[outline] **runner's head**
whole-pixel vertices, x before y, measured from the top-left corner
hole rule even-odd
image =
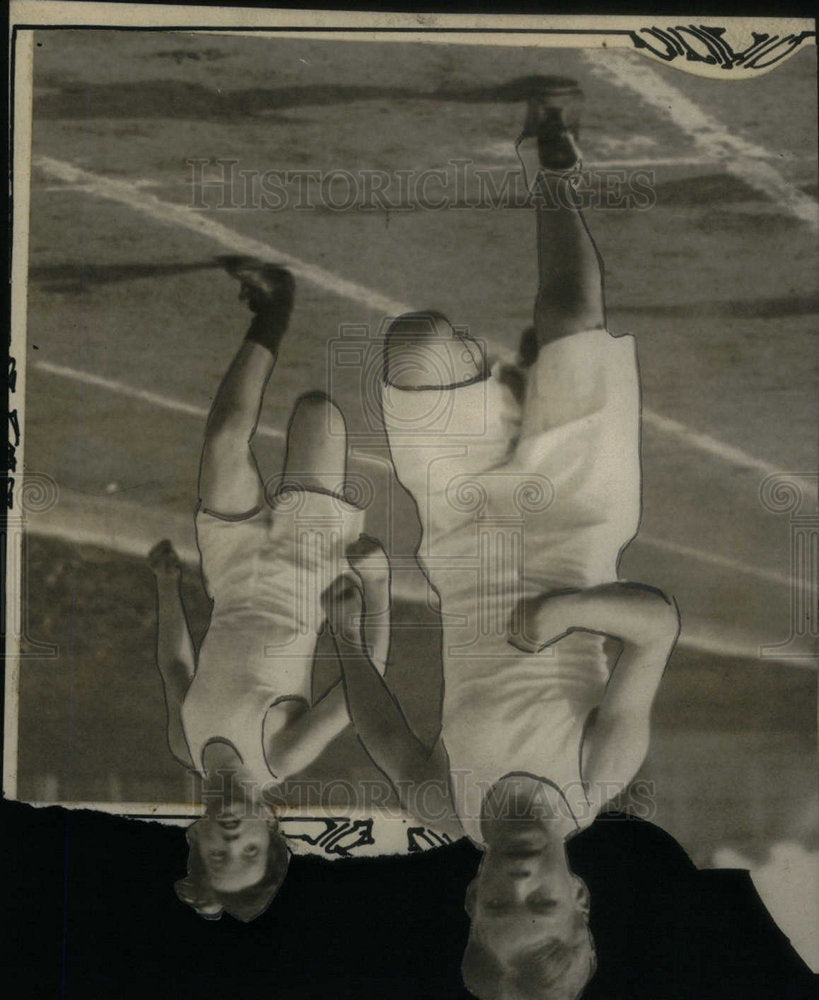
[[[229,815],[222,818],[204,817],[188,828],[187,835],[189,846],[188,875],[174,885],[177,895],[206,919],[218,919],[224,911],[245,923],[260,915],[269,905],[285,878],[289,863],[290,853],[273,817],[240,817]]]
[[[387,337],[393,335],[411,337],[417,336],[421,338],[434,335],[446,338],[451,338],[456,336],[454,329],[446,316],[438,310],[428,309],[422,311],[407,313],[401,315],[392,320],[387,331]]]
[[[478,875],[468,888],[466,906],[471,919],[470,937],[462,962],[462,976],[467,989],[481,1000],[573,1000],[579,996],[595,972],[595,951],[588,925],[589,897],[585,884],[566,869],[563,873],[546,857],[491,858],[487,853]]]
[[[386,383],[401,388],[420,389],[439,388],[444,389],[470,383],[481,377],[485,371],[486,364],[481,344],[469,336],[463,328],[455,329],[445,315],[435,310],[426,310],[421,312],[406,313],[394,319],[389,325],[385,342],[383,379]]]
[[[579,996],[595,971],[594,945],[588,928],[589,894],[585,884],[569,870],[564,842],[578,827],[557,787],[526,775],[515,775],[496,783],[484,799],[481,828],[486,850],[478,872],[467,891],[466,908],[471,920],[469,941],[461,968],[466,987],[481,1000],[571,1000]]]

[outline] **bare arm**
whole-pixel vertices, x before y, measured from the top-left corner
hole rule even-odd
[[[513,627],[515,631],[509,640],[520,648],[535,652],[577,630],[602,634],[619,641],[621,648],[595,719],[584,736],[582,771],[592,805],[600,806],[624,788],[640,767],[648,750],[650,731],[650,711],[680,629],[679,613],[675,602],[655,588],[636,583],[612,583],[582,591],[572,591],[525,602]]]
[[[390,635],[390,579],[388,558],[376,540],[364,535],[347,548],[347,557],[366,593],[366,610],[349,574],[339,577],[323,596],[323,602],[330,621],[336,630],[343,629],[350,637],[365,636],[369,654],[379,673],[383,674],[388,658]],[[342,683],[338,682],[315,705],[295,718],[291,716],[292,709],[286,703],[270,710],[266,724],[273,733],[266,745],[268,759],[278,779],[283,781],[306,768],[350,722],[346,696]]]
[[[433,746],[440,735],[440,710],[443,693],[442,654],[440,638],[434,647],[428,641],[424,643],[424,651],[419,654],[418,646],[411,642],[399,650],[395,661],[391,656],[392,619],[391,614],[391,588],[392,570],[388,556],[375,538],[363,534],[347,550],[348,559],[364,593],[364,610],[363,619],[364,637],[371,660],[380,674],[386,677],[390,691],[398,702],[411,729],[425,746]],[[422,637],[428,640],[429,632]]]
[[[157,602],[156,662],[162,680],[167,712],[167,740],[172,755],[186,767],[193,767],[183,730],[181,719],[181,707],[195,670],[195,655],[181,595],[182,568],[181,563],[170,541],[163,540],[152,548],[147,559],[155,577]]]
[[[367,564],[362,568],[360,553],[352,553],[350,561],[356,570],[357,580],[352,578],[329,594],[328,620],[334,635],[342,667],[342,675],[349,713],[361,744],[373,762],[389,780],[405,810],[426,822],[434,822],[438,829],[459,835],[460,828],[454,816],[449,790],[449,764],[441,739],[426,747],[415,735],[400,705],[382,676],[389,640],[374,638],[370,627],[374,618],[366,609],[375,592],[378,609],[382,608],[383,592],[381,588],[386,557],[374,540],[367,540]],[[379,648],[384,650],[384,659],[379,663],[370,652]],[[423,785],[423,815],[419,815]],[[383,627],[383,615],[377,615],[379,625]]]
[[[271,769],[280,783],[299,773],[315,760],[346,727],[350,722],[343,687],[340,680],[317,702],[297,715],[292,714],[293,702],[281,702],[269,709],[265,719],[265,729],[272,734],[265,739],[265,752]]]
[[[628,615],[628,631],[619,630],[622,648],[613,668],[603,699],[594,722],[587,731],[583,746],[582,771],[591,805],[598,810],[610,799],[623,791],[642,765],[649,748],[651,710],[680,629],[677,605],[658,591],[641,591],[628,591],[610,597],[606,613]]]
[[[345,631],[354,641],[362,634],[371,660],[382,677],[385,672],[389,656],[391,633],[391,571],[388,557],[378,541],[370,536],[363,534],[347,550],[348,561],[358,579],[363,595],[363,604],[354,606],[353,613],[360,615],[360,629],[355,622],[348,619]]]
[[[444,832],[451,832],[456,824],[449,791],[449,766],[447,756],[440,737],[432,747],[425,747],[413,733],[399,704],[370,659],[361,648],[350,643],[342,636],[336,635],[336,641],[341,663],[348,708],[360,743],[372,761],[390,782],[404,810],[425,822],[432,823]]]

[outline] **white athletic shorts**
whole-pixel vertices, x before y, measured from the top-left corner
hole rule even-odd
[[[410,390],[384,386],[383,407],[390,448],[398,478],[414,497],[425,533],[418,553],[432,579],[451,576],[452,560],[476,555],[475,529],[506,526],[522,548],[525,580],[537,589],[573,586],[584,587],[614,579],[619,553],[637,531],[640,511],[639,415],[640,403],[635,344],[632,336],[613,337],[606,330],[592,330],[565,337],[541,348],[537,360],[527,372],[524,400],[521,405],[496,366],[487,379],[452,389]]]

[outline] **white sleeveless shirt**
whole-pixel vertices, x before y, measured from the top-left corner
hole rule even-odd
[[[325,620],[320,595],[347,566],[345,549],[363,529],[363,511],[333,495],[314,491],[294,490],[276,497],[275,508],[265,507],[251,518],[239,521],[225,520],[200,512],[196,518],[197,535],[208,592],[214,601],[210,625],[199,653],[195,674],[182,706],[183,727],[194,767],[203,773],[203,750],[209,742],[222,742],[232,746],[260,789],[276,781],[275,762],[267,762],[263,742],[263,725],[268,708],[286,699],[311,704],[312,668],[318,634]]]

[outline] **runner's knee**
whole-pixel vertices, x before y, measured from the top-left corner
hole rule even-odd
[[[223,442],[227,445],[235,448],[242,443],[246,445],[250,438],[248,422],[244,415],[228,408],[217,407],[212,409],[208,417],[205,433],[206,444],[217,446]]]
[[[199,498],[204,507],[219,514],[232,516],[246,513],[261,502],[262,487],[252,450],[247,444],[237,446],[236,439],[227,435],[215,435],[207,438],[202,454],[199,477]]]
[[[339,407],[323,391],[312,391],[300,397],[293,408],[287,432],[287,450],[282,480],[286,484],[336,492],[343,488],[345,474],[347,445],[345,419]]]
[[[326,393],[320,390],[315,390],[306,393],[299,397],[294,405],[288,428],[288,442],[297,446],[300,439],[306,439],[313,443],[322,441],[326,438],[344,438],[346,427],[342,412]]]
[[[202,453],[202,467],[217,470],[228,470],[238,465],[243,465],[252,460],[250,438],[246,424],[235,420],[226,419],[208,421]]]

